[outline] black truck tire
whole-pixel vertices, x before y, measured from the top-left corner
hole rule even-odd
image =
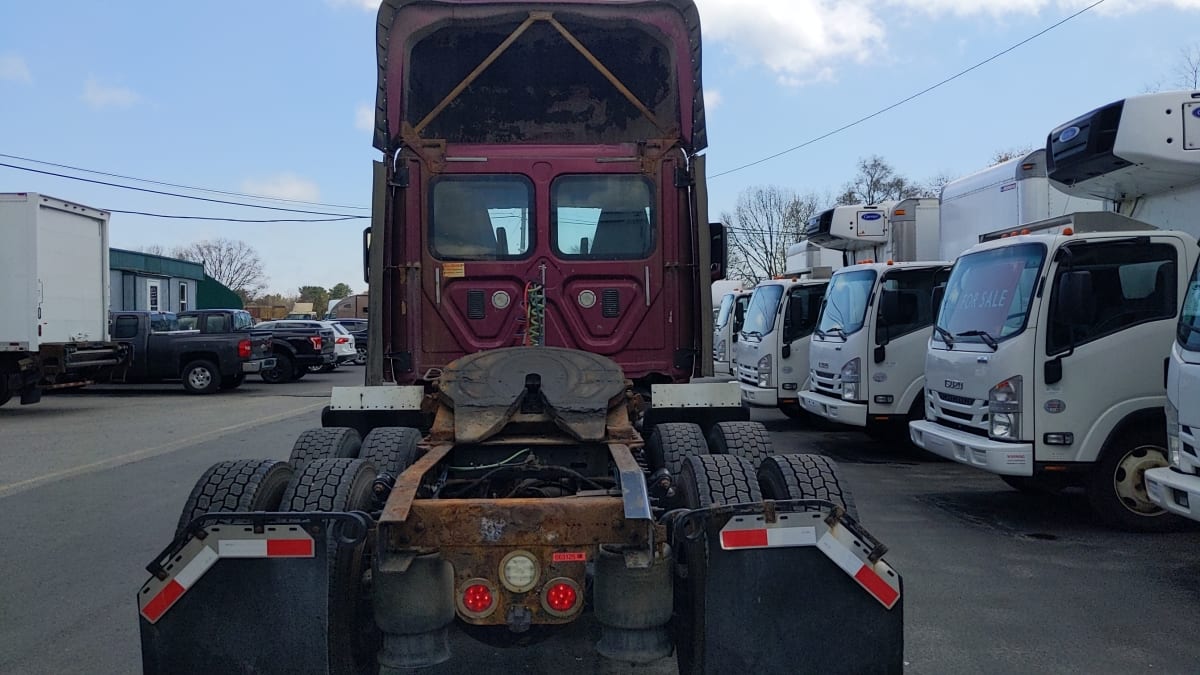
[[[186,364],[180,373],[184,389],[191,394],[210,394],[219,390],[221,381],[221,375],[217,365],[209,360],[199,359]]]
[[[762,498],[753,463],[735,455],[716,454],[689,457],[684,463],[678,483],[684,508],[696,509],[729,504],[759,502]],[[678,669],[680,675],[708,675],[703,661],[704,645],[701,637],[705,621],[703,605],[704,590],[709,582],[707,571],[705,546],[701,540],[696,542],[676,541],[676,547],[686,570],[686,577],[675,582],[675,610],[672,622]]]
[[[753,421],[729,421],[715,424],[708,435],[708,443],[710,451],[715,454],[732,454],[751,461],[757,465],[773,453],[770,434],[762,423]]]
[[[245,380],[245,373],[238,373],[234,375],[222,378],[220,386],[221,390],[232,390],[241,386]]]
[[[9,389],[6,375],[0,372],[0,406],[2,406],[12,398],[13,392]]]
[[[735,455],[713,455],[689,456],[684,463],[679,480],[683,504],[685,508],[694,509],[730,504],[758,502],[763,499],[753,462]]]
[[[370,672],[380,645],[380,636],[372,618],[370,603],[363,592],[362,577],[371,564],[365,542],[354,545],[340,545],[336,537],[330,535],[327,539],[329,568],[328,626],[327,639],[328,666],[331,673],[351,673]],[[296,512],[337,512],[370,511],[373,497],[372,485],[376,477],[375,467],[364,459],[330,458],[312,461],[295,473],[284,492],[280,510]]]
[[[289,460],[299,471],[313,460],[339,458],[358,458],[362,440],[357,430],[347,427],[327,427],[310,429],[302,433],[295,442]]]
[[[813,454],[788,454],[769,457],[763,461],[758,470],[758,478],[764,497],[771,500],[812,499],[825,500],[843,508],[852,519],[858,521],[858,513],[850,490],[844,479],[839,477],[836,463],[824,456]]]
[[[289,354],[276,352],[275,356],[276,360],[275,366],[269,369],[262,370],[259,375],[263,381],[269,384],[277,384],[290,381],[295,368],[294,360]]]
[[[1144,475],[1146,469],[1167,466],[1165,428],[1163,424],[1161,429],[1148,430],[1140,428],[1123,433],[1106,444],[1098,461],[1087,476],[1085,490],[1092,508],[1107,525],[1120,529],[1137,532],[1166,532],[1178,527],[1179,520],[1148,499]]]
[[[414,462],[418,453],[418,445],[423,436],[419,430],[406,427],[379,427],[370,431],[362,441],[359,458],[372,462],[381,474],[387,474],[396,478]]]
[[[684,463],[688,458],[708,454],[708,447],[703,432],[696,423],[662,423],[654,426],[646,440],[646,451],[651,467],[655,469],[666,467],[677,481],[680,477]]]
[[[219,462],[208,469],[195,484],[183,508],[176,530],[177,538],[195,517],[208,513],[225,512],[270,511],[278,509],[284,491],[293,475],[293,468],[286,462],[275,460],[236,460]]]

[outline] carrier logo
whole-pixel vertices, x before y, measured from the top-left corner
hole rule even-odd
[[[1200,107],[1197,107],[1192,109],[1192,114],[1195,117],[1200,118]]]
[[[879,220],[883,216],[879,213],[865,213],[860,215],[862,220],[871,221]]]
[[[1063,130],[1060,134],[1058,141],[1062,143],[1068,142],[1078,137],[1081,132],[1080,127],[1072,126]]]
[[[946,379],[944,382],[945,387],[950,390],[964,390],[964,382],[960,381]]]

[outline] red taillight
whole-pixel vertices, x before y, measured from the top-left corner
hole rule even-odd
[[[250,340],[246,339],[239,342],[238,347],[238,353],[240,358],[245,359],[250,359],[252,352],[252,344]]]
[[[314,349],[319,351],[322,347],[323,342],[321,336],[310,336],[309,339],[312,344]]]
[[[464,590],[462,599],[463,607],[473,614],[482,614],[488,611],[492,606],[494,600],[490,589],[487,585],[481,584],[474,584],[469,586]]]
[[[562,613],[570,612],[576,605],[578,601],[578,593],[575,587],[569,584],[560,582],[551,585],[546,592],[545,600],[550,609]]]
[[[349,338],[345,337],[338,337],[336,340],[336,344],[346,344],[349,342]]]

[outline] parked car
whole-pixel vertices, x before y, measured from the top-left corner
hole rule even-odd
[[[333,319],[334,323],[340,324],[348,329],[354,338],[357,356],[353,363],[360,365],[365,365],[367,358],[367,349],[368,341],[367,332],[368,322],[366,319],[354,318],[344,318],[342,319]]]
[[[262,379],[270,384],[301,379],[308,371],[309,366],[319,366],[336,363],[335,344],[337,333],[330,325],[314,320],[285,320],[261,322],[254,327],[256,331],[266,331],[272,333],[274,354],[277,360],[276,367],[261,373]]]
[[[207,334],[197,330],[182,330],[176,314],[167,312],[122,311],[110,313],[110,333],[113,340],[130,346],[130,358],[126,366],[112,370],[111,381],[121,383],[149,383],[180,380],[188,393],[205,394],[236,387],[243,383],[246,372],[259,372],[275,366],[270,338],[266,333],[237,333]]]
[[[180,330],[195,330],[206,335],[238,334],[247,335],[257,340],[265,340],[267,347],[266,351],[270,358],[254,363],[248,363],[243,369],[242,380],[246,373],[260,373],[264,370],[274,368],[276,360],[272,343],[273,337],[268,331],[258,331],[254,325],[254,319],[250,313],[241,309],[210,309],[185,311],[177,313]]]
[[[350,363],[356,363],[358,356],[356,345],[356,339],[346,327],[336,322],[318,322],[326,324],[335,331],[335,363],[318,366],[309,366],[309,372],[331,372],[339,365]]]

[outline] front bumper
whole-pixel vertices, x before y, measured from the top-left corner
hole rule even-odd
[[[269,370],[275,367],[277,359],[273,357],[268,358],[243,362],[242,369],[242,373],[258,373],[265,370]]]
[[[864,403],[858,403],[838,399],[811,391],[802,391],[799,395],[802,406],[811,413],[838,423],[861,427],[866,427],[868,411],[868,406]]]
[[[1200,522],[1200,477],[1177,472],[1167,466],[1146,471],[1145,478],[1149,499],[1171,513]]]
[[[742,401],[748,405],[755,407],[759,407],[774,408],[778,407],[778,394],[776,389],[761,388],[744,382],[739,382]]]
[[[996,474],[1015,476],[1032,476],[1034,465],[1034,447],[1032,443],[1012,443],[997,441],[943,426],[924,420],[910,423],[909,428],[913,443],[932,454]]]

